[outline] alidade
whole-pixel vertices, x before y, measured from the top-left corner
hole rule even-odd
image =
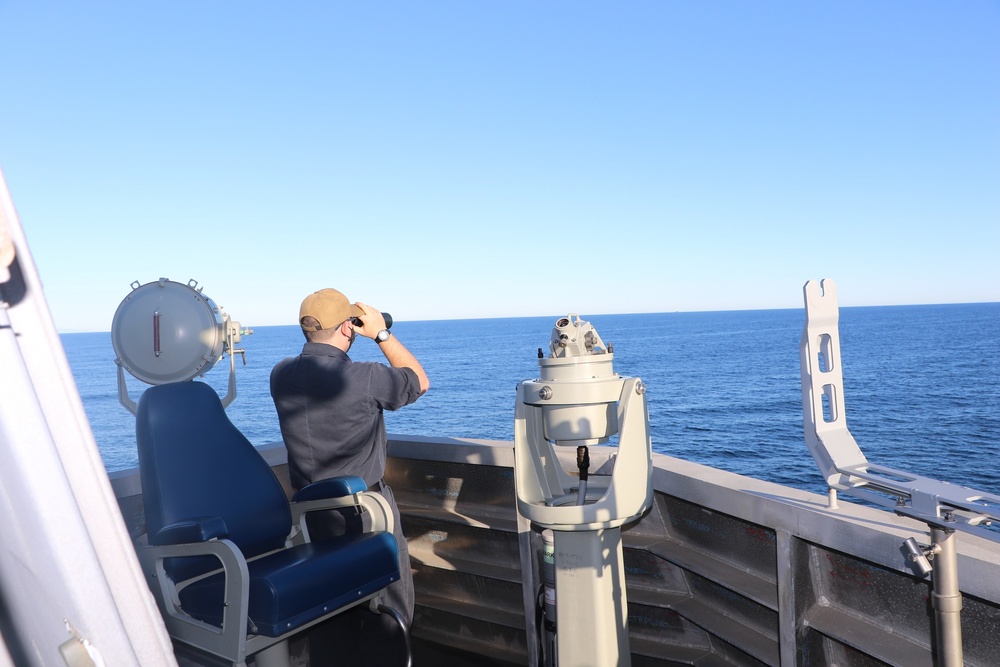
[[[630,664],[624,573],[620,526],[642,515],[653,503],[651,445],[644,384],[637,378],[623,378],[614,372],[612,346],[606,346],[592,325],[573,313],[555,321],[547,357],[539,350],[540,378],[523,382],[519,387],[515,418],[515,476],[518,513],[528,524],[521,534],[523,555],[542,543],[542,532],[551,531],[552,540],[545,561],[554,560],[554,605],[547,599],[547,614],[554,607],[557,619],[545,619],[550,626],[548,664],[567,666],[608,665],[624,667]],[[595,476],[589,474],[589,446],[608,442],[613,435],[619,436],[612,474]],[[563,469],[557,447],[576,445],[576,474]],[[542,583],[537,566],[523,563],[526,590],[538,590]],[[573,628],[573,633],[560,632],[560,628]]]

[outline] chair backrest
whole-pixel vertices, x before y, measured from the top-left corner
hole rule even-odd
[[[291,517],[285,493],[266,461],[229,419],[215,390],[203,382],[187,381],[149,387],[138,403],[136,430],[147,530],[151,540],[162,527],[178,521],[202,517],[221,517],[225,522],[231,539],[247,558],[283,546],[291,527]]]

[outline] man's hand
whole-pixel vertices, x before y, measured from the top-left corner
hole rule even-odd
[[[378,332],[386,328],[385,321],[381,311],[361,302],[356,302],[356,305],[364,311],[364,315],[360,319],[362,326],[354,325],[354,330],[360,335],[367,338],[374,339]]]

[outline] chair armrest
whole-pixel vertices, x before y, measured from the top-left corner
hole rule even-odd
[[[384,531],[392,533],[394,529],[394,517],[388,500],[378,493],[364,490],[364,482],[354,477],[363,489],[342,497],[321,497],[314,500],[293,500],[290,504],[292,519],[292,531],[286,541],[287,545],[310,541],[305,515],[309,512],[350,507],[361,507],[369,514],[371,522],[369,530],[373,532]],[[323,484],[337,478],[333,478],[304,487],[300,492],[318,484]]]
[[[379,493],[367,491],[358,495],[361,504],[369,514],[371,518],[371,532],[382,531],[394,533],[394,518],[391,506],[386,498]]]
[[[312,483],[304,487],[294,494],[291,502],[301,502],[332,498],[341,498],[359,493],[368,489],[365,483],[359,476],[337,476]]]
[[[188,642],[208,648],[212,651],[226,651],[218,655],[237,655],[240,646],[246,643],[249,596],[249,577],[247,564],[239,548],[228,539],[218,539],[205,542],[156,546],[139,546],[136,550],[143,571],[170,632],[171,636],[185,638]],[[188,616],[180,607],[177,591],[178,586],[166,573],[163,562],[168,557],[213,556],[219,560],[226,577],[225,602],[221,634],[219,628]]]
[[[204,516],[176,522],[165,526],[149,539],[150,545],[168,545],[206,542],[213,539],[220,539],[228,537],[228,529],[223,518],[216,516]]]

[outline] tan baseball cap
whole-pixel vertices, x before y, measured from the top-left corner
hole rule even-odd
[[[364,311],[358,306],[350,303],[347,297],[336,289],[326,288],[313,293],[305,298],[300,307],[299,321],[303,331],[316,331],[336,327],[351,317],[360,317],[364,315]],[[308,327],[302,324],[302,318],[310,316],[319,321],[319,326]]]

